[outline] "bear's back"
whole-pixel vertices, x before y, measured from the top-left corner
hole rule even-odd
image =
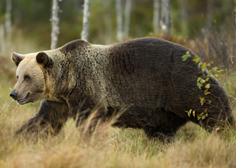
[[[108,87],[111,91],[108,99],[112,99],[115,95],[123,98],[121,102],[131,104],[129,103],[139,104],[140,106],[144,106],[153,108],[157,106],[157,104],[163,104],[163,102],[168,95],[170,89],[171,83],[171,75],[174,67],[179,63],[183,68],[185,63],[183,62],[181,57],[189,50],[184,47],[164,40],[155,38],[142,38],[112,45],[109,47],[108,51],[109,65],[105,68],[109,69],[110,75],[106,77],[107,79],[107,83],[110,83]],[[192,68],[196,68],[194,62],[190,62]]]

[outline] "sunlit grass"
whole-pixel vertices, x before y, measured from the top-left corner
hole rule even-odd
[[[164,144],[162,142],[149,140],[142,130],[113,128],[109,126],[103,128],[101,135],[92,139],[84,139],[79,130],[71,118],[66,124],[59,135],[45,139],[39,139],[37,142],[14,137],[14,131],[30,118],[36,114],[38,108],[38,104],[21,106],[11,100],[9,96],[9,84],[2,82],[0,89],[0,153],[0,167],[12,167],[16,168],[25,167],[86,167],[160,167],[234,167],[236,163],[236,132],[232,130],[220,136],[215,134],[210,134],[198,126],[192,123],[186,125],[178,131],[174,143]]]

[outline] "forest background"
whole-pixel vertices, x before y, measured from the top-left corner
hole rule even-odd
[[[171,0],[171,35],[177,37],[185,39],[195,39],[204,36],[204,30],[209,29],[212,31],[215,30],[220,34],[224,33],[232,37],[234,32],[234,16],[233,18],[234,1],[230,0],[178,0]],[[22,0],[12,1],[12,6],[11,15],[13,30],[13,34],[15,29],[22,31],[26,39],[28,38],[35,41],[35,43],[41,47],[47,48],[50,44],[51,23],[50,22],[52,5],[52,1]],[[108,44],[116,41],[117,22],[116,19],[116,0],[92,0],[90,3],[90,15],[89,42],[103,44]],[[80,35],[82,30],[83,8],[84,0],[65,0],[60,2],[59,3],[60,11],[59,15],[60,21],[59,25],[60,29],[59,40],[59,47],[69,41],[80,38]],[[153,22],[154,9],[153,0],[133,0],[131,5],[130,18],[129,38],[136,38],[150,36],[154,33]],[[6,17],[6,0],[0,0],[0,24],[4,25]],[[122,1],[122,13],[124,18],[125,1]]]

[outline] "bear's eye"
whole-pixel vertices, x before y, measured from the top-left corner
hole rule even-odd
[[[24,78],[24,80],[29,81],[30,80],[30,76],[29,75],[25,75]]]
[[[16,76],[17,80],[18,80],[18,78],[20,77]]]

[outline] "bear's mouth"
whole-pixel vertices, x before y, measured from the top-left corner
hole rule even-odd
[[[29,97],[30,93],[29,91],[26,96],[22,99],[21,100],[17,100],[18,103],[21,104],[25,104],[28,97]]]

